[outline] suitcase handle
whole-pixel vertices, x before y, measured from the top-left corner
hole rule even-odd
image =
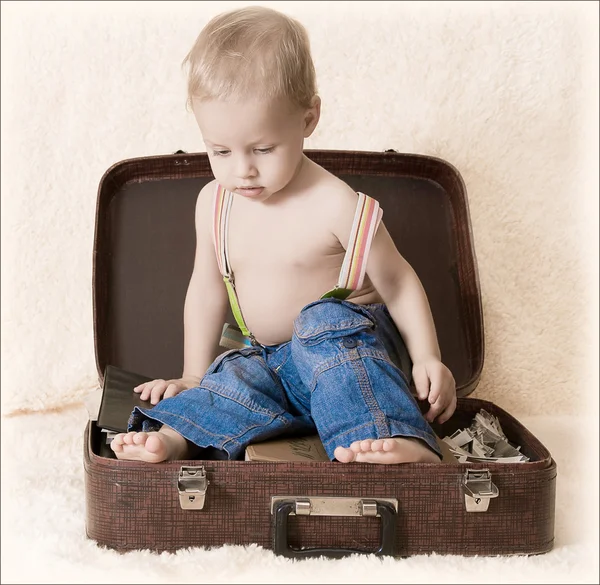
[[[355,554],[373,554],[381,556],[385,555],[394,556],[396,535],[397,513],[395,506],[388,501],[366,500],[360,501],[369,502],[372,507],[376,506],[376,514],[368,514],[381,516],[380,547],[375,550],[367,550],[336,548],[312,548],[300,549],[290,546],[288,542],[288,521],[290,514],[297,512],[297,505],[302,498],[297,500],[289,499],[276,502],[273,509],[273,550],[275,554],[291,558],[302,558],[326,556],[327,557],[338,558]],[[323,515],[337,515],[335,514],[319,514]]]

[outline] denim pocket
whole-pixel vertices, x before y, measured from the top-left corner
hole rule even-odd
[[[294,322],[294,334],[302,345],[307,346],[315,345],[327,339],[333,339],[352,335],[364,331],[374,329],[375,323],[367,310],[360,306],[349,302],[332,299],[327,299],[314,302],[306,306]]]
[[[217,357],[209,367],[206,372],[204,376],[218,372],[226,360],[235,358],[241,356],[246,356],[250,355],[254,353],[258,353],[259,349],[251,347],[253,348],[235,349],[231,349],[224,352]]]

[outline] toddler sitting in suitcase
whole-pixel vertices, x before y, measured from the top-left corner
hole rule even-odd
[[[129,432],[117,435],[110,445],[118,458],[157,462],[206,456],[206,449],[222,458],[241,459],[248,444],[284,435],[319,434],[330,460],[392,464],[406,462],[440,462],[440,452],[429,422],[447,420],[457,407],[454,376],[442,362],[430,308],[420,280],[396,248],[382,220],[382,212],[376,200],[354,190],[303,154],[304,139],[312,134],[320,118],[320,104],[306,30],[297,21],[271,9],[253,6],[216,16],[200,34],[184,62],[189,67],[188,98],[206,147],[215,179],[200,191],[195,208],[196,241],[195,260],[184,306],[184,365],[181,379],[153,380],[135,389],[155,406],[151,409],[136,408],[129,419]],[[213,350],[222,334],[229,302],[240,329],[240,346],[216,357]],[[410,355],[417,398],[429,401],[429,410],[423,415],[397,362],[404,343]]]

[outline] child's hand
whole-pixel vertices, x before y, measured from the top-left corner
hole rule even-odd
[[[428,399],[430,407],[424,418],[430,423],[437,419],[437,422],[442,423],[448,420],[454,412],[457,404],[455,381],[451,372],[442,362],[436,359],[432,359],[423,362],[415,363],[412,372],[417,395],[420,400]]]
[[[200,380],[196,378],[190,377],[191,378],[169,379],[171,380],[157,379],[144,383],[134,388],[134,392],[139,393],[142,400],[149,400],[154,405],[158,403],[162,398],[168,398],[176,395],[185,390],[195,387],[199,385]]]

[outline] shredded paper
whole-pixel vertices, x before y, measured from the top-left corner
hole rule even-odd
[[[503,431],[498,418],[481,409],[475,416],[469,428],[455,431],[452,435],[444,437],[443,441],[449,445],[451,451],[460,463],[469,462],[490,462],[507,463],[526,462],[530,459],[520,452],[521,447],[510,443]]]

